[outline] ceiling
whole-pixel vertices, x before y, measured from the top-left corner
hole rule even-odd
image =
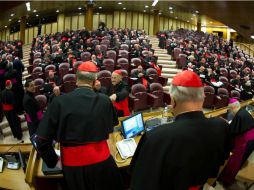
[[[107,12],[112,12],[112,10],[124,10],[126,11],[131,10],[149,13],[153,13],[153,9],[158,9],[162,15],[174,18],[196,24],[198,17],[200,17],[202,25],[216,26],[225,27],[225,25],[235,30],[244,37],[249,38],[254,30],[254,14],[251,13],[254,9],[254,1],[202,1],[204,0],[196,1],[166,1],[160,0],[155,7],[150,6],[153,2],[152,0],[148,1],[122,1],[121,5],[118,4],[119,1],[113,1],[105,0],[103,1],[94,1],[95,3],[94,12],[98,13]],[[1,1],[0,12],[0,28],[10,24],[10,23],[17,22],[20,17],[25,15],[31,18],[36,18],[36,15],[40,15],[37,18],[47,15],[57,16],[56,10],[70,14],[84,13],[86,2],[84,1],[31,1],[31,12],[26,11],[25,1]],[[13,13],[15,13],[14,17],[9,16]],[[80,10],[77,8],[79,7],[83,8]],[[168,9],[172,6],[172,10]],[[36,13],[32,11],[36,9]],[[196,11],[200,11],[197,15]]]

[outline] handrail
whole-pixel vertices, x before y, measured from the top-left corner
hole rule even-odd
[[[239,47],[239,48],[247,53],[252,57],[254,57],[254,44],[250,44],[239,42],[235,42],[235,45]]]

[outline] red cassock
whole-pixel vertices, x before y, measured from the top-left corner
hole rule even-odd
[[[122,101],[118,102],[113,102],[113,105],[117,108],[115,109],[119,110],[123,111],[124,116],[129,116],[130,114],[130,112],[128,106],[128,97],[126,98]]]

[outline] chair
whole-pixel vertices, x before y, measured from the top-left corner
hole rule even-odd
[[[34,55],[34,59],[41,58],[41,52],[36,52]]]
[[[38,59],[34,59],[33,64],[34,67],[40,65],[38,64],[42,63],[42,59],[40,58],[36,58]]]
[[[174,48],[173,53],[173,60],[177,60],[179,58],[179,54],[182,52],[180,48]]]
[[[108,45],[106,44],[101,44],[100,46],[100,50],[104,52],[106,52],[108,48]]]
[[[79,65],[83,63],[83,61],[76,61],[73,65],[73,69],[75,74],[77,70]]]
[[[228,70],[225,68],[220,68],[220,74],[225,77],[228,77]]]
[[[122,59],[123,58],[129,59],[129,52],[126,50],[119,50],[119,55]]]
[[[141,59],[139,58],[132,58],[131,60],[131,64],[134,64],[136,68],[137,67],[140,65],[141,65]]]
[[[226,107],[228,104],[229,97],[228,90],[224,88],[219,88],[217,92],[217,95],[214,100],[214,108],[216,109],[224,107]]]
[[[129,46],[126,44],[122,44],[121,43],[120,48],[124,50],[129,51]]]
[[[106,53],[107,57],[113,59],[115,63],[116,59],[116,51],[112,50],[108,50]]]
[[[49,74],[49,71],[51,71],[55,72],[56,70],[56,66],[54,65],[47,65],[45,68],[45,78],[48,78]]]
[[[103,39],[100,44],[101,45],[105,45],[109,46],[110,45],[110,41],[106,39]]]
[[[53,53],[57,52],[59,48],[57,44],[56,44],[52,46],[52,53]]]
[[[103,86],[107,88],[111,85],[111,72],[107,70],[103,70],[99,72],[98,71],[97,79],[101,82],[101,86]]]
[[[170,94],[168,92],[164,92],[163,89],[162,85],[159,83],[154,83],[150,84],[150,93],[148,93],[148,103],[152,108],[159,107],[164,107],[165,105],[165,103],[169,105],[171,101]]]
[[[128,73],[129,69],[129,64],[128,59],[124,58],[120,58],[117,60],[117,64],[121,66],[121,69],[123,69],[127,71]]]
[[[44,74],[42,70],[42,67],[35,67],[32,72],[32,79],[34,80],[38,78],[43,78],[44,80]]]
[[[213,109],[214,107],[215,90],[212,86],[211,86],[204,86],[204,92],[205,96],[203,106],[205,108]]]
[[[69,73],[70,66],[69,63],[61,63],[59,66],[59,72],[58,70],[60,79],[63,79],[64,76]]]
[[[142,56],[145,57],[147,57],[149,53],[149,51],[147,50],[143,50],[142,52]]]
[[[180,55],[176,58],[176,62],[177,68],[181,69],[185,67],[186,67],[187,57],[187,55],[185,54],[178,54]]]
[[[95,46],[100,44],[99,40],[92,40],[92,42],[94,45]]]
[[[229,84],[229,83],[228,79],[224,76],[220,76],[219,78],[219,82],[220,80],[223,84],[223,87],[226,88],[228,88]]]
[[[131,87],[131,93],[129,95],[129,107],[131,111],[143,110],[148,108],[149,106],[147,102],[147,95],[146,88],[141,84],[136,84]]]
[[[91,53],[89,52],[85,52],[81,53],[81,61],[84,61],[82,62],[87,61],[91,60]]]
[[[34,81],[35,89],[35,93],[33,94],[37,95],[41,94],[41,93],[43,89],[44,84],[44,80],[41,78],[36,78]]]
[[[129,82],[128,71],[127,71],[124,69],[120,69],[122,74],[122,80],[126,83],[128,84]]]
[[[63,91],[66,93],[73,91],[77,86],[76,85],[76,78],[75,74],[66,74],[63,78]]]
[[[44,95],[39,95],[35,96],[35,99],[39,102],[40,110],[43,111],[44,111],[47,106],[47,97]]]
[[[106,70],[110,71],[112,73],[113,72],[115,67],[114,60],[110,58],[108,59],[104,59],[103,62],[103,66],[104,66]]]
[[[240,92],[236,90],[231,90],[230,93],[230,97],[233,98],[238,99],[236,100],[240,101],[240,96],[241,98]]]
[[[230,70],[230,71],[229,75],[231,79],[236,79],[237,75],[237,71],[233,70]]]
[[[159,76],[158,75],[157,71],[153,68],[148,68],[146,71],[147,75],[149,78],[152,84],[153,83],[159,83],[163,86],[166,86],[167,84],[168,79],[167,77]]]

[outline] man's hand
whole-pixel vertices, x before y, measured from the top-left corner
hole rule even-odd
[[[56,166],[57,168],[62,169],[62,166],[61,157],[58,157],[58,160]]]
[[[117,94],[113,94],[109,97],[111,101],[116,101],[117,96],[115,95]]]

